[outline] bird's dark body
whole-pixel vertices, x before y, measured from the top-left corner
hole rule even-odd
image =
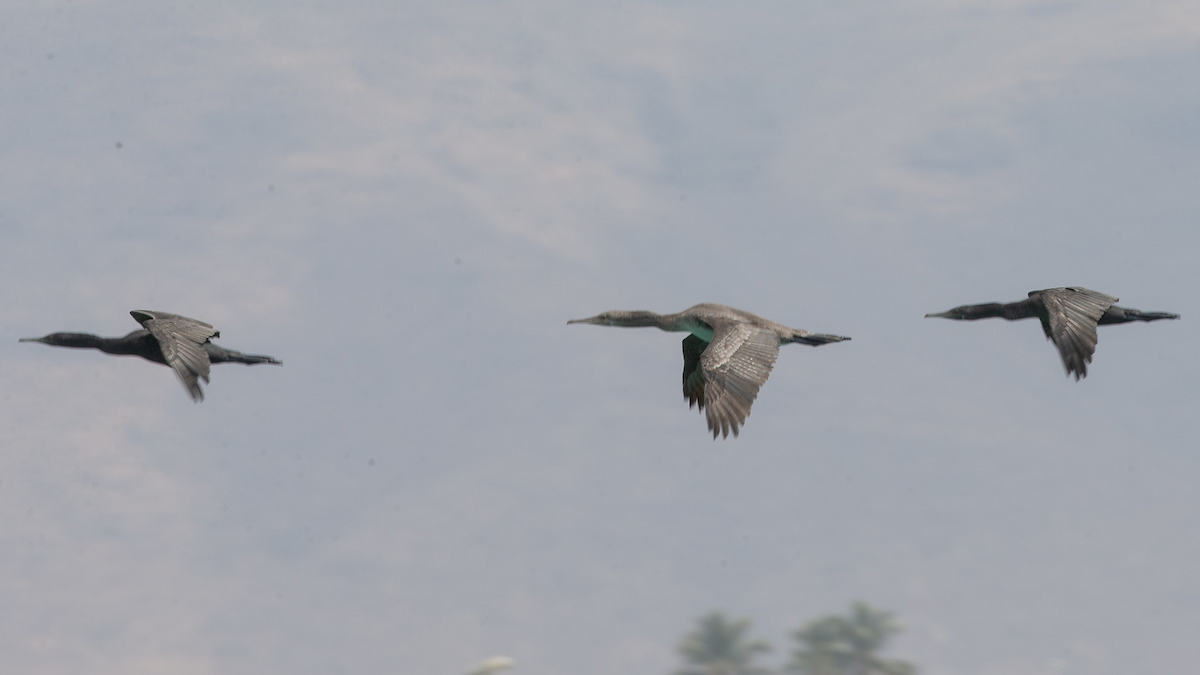
[[[690,333],[682,342],[684,361],[683,392],[690,406],[697,406],[706,413],[708,426],[714,437],[737,436],[761,387],[767,380],[782,344],[799,343],[815,346],[851,339],[847,337],[814,333],[785,326],[742,310],[722,305],[704,303],[675,314],[662,315],[646,311],[611,311],[586,319],[573,320],[568,322],[627,327],[657,327],[665,331]]]
[[[1138,321],[1149,322],[1164,319],[1179,319],[1179,314],[1164,312],[1147,312],[1115,305],[1119,298],[1080,287],[1060,287],[1029,292],[1027,300],[1010,303],[989,303],[956,307],[945,312],[925,316],[970,321],[987,318],[1003,318],[1011,321],[1035,317],[1039,319],[1046,337],[1056,345],[1068,374],[1078,380],[1087,376],[1087,364],[1091,362],[1098,339],[1095,330],[1098,325],[1109,325]]]
[[[41,338],[25,338],[21,340],[71,348],[95,349],[111,355],[137,356],[156,363],[169,366],[176,372],[194,400],[203,400],[203,393],[198,383],[200,379],[208,383],[208,366],[213,363],[236,362],[249,365],[265,363],[280,365],[280,362],[269,356],[249,355],[217,346],[208,340],[221,334],[206,323],[173,314],[134,309],[130,314],[146,327],[118,338],[107,338],[85,333],[53,333]]]

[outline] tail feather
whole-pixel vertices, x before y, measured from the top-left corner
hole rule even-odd
[[[235,357],[228,360],[249,365],[260,364],[266,363],[267,364],[282,365],[282,362],[272,357],[264,355],[251,355],[236,353]]]
[[[831,343],[850,340],[851,338],[847,336],[840,336],[828,334],[807,333],[803,331],[796,331],[791,340],[793,342],[801,343],[813,346],[818,346]]]
[[[226,349],[210,343],[205,343],[204,347],[209,357],[211,363],[233,362],[247,364],[247,365],[264,364],[282,365],[282,362],[270,356],[246,354],[233,350]]]
[[[1137,310],[1126,310],[1126,315],[1137,320],[1144,321],[1153,321],[1163,319],[1180,319],[1180,314],[1164,312],[1144,312]]]
[[[1165,312],[1144,312],[1140,310],[1113,305],[1106,310],[1099,320],[1099,325],[1116,324],[1137,321],[1147,322],[1165,319],[1180,319],[1180,314]]]

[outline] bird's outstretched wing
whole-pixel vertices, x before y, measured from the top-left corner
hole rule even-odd
[[[1046,316],[1042,321],[1045,334],[1057,346],[1068,375],[1074,374],[1077,381],[1087,375],[1087,364],[1091,362],[1098,339],[1096,331],[1099,319],[1119,298],[1083,288],[1068,287],[1040,290],[1042,302],[1046,310]]]
[[[696,349],[703,346],[703,341],[691,336],[684,340],[685,367],[684,380],[684,392],[690,401],[697,402],[706,412],[708,426],[714,437],[727,437],[730,432],[736,437],[747,416],[761,386],[766,382],[777,358],[780,343],[778,335],[774,331],[734,321],[711,322],[714,331],[711,343],[696,356]],[[698,379],[696,374],[695,362],[699,367]]]
[[[197,379],[209,382],[210,363],[208,355],[203,346],[211,337],[218,337],[219,333],[210,324],[186,317],[158,311],[135,310],[130,313],[158,342],[166,363],[172,368],[195,401],[203,401],[203,392]]]

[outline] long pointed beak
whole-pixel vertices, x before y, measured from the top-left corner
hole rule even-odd
[[[598,317],[591,317],[589,318],[569,320],[567,323],[568,325],[581,323],[588,324],[599,324]]]
[[[44,342],[45,338],[20,338],[18,342]]]
[[[949,312],[944,312],[940,313],[929,313],[925,314],[925,318],[937,317],[938,318],[949,318]]]

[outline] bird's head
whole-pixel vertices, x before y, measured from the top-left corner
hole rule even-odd
[[[1001,316],[1003,305],[996,303],[988,303],[980,305],[972,305],[956,307],[941,313],[929,313],[924,316],[927,318],[936,317],[957,320],[973,320]]]
[[[574,324],[611,325],[610,320],[610,315],[617,312],[604,312],[595,316],[588,318],[569,320],[567,325]]]
[[[55,346],[75,347],[80,346],[91,346],[97,339],[94,335],[77,333],[71,333],[62,332],[58,333],[54,333],[38,338],[20,338],[18,342],[35,342]]]
[[[643,311],[634,311],[612,310],[597,315],[593,317],[583,319],[569,320],[567,324],[575,324],[579,323],[609,326],[638,327],[643,326],[652,326],[657,316],[653,312]]]

